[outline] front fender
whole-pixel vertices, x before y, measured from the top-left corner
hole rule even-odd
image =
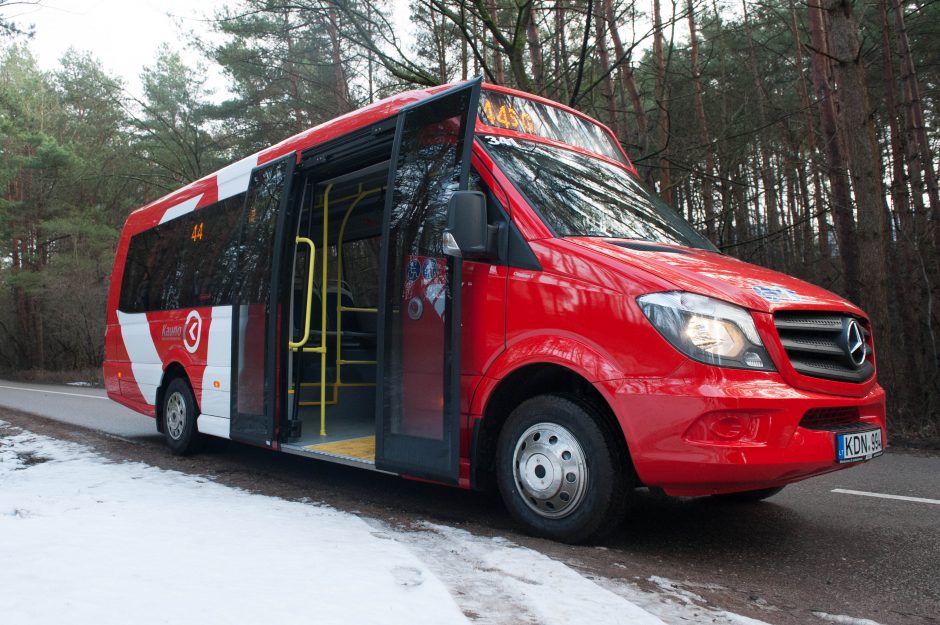
[[[530,335],[507,345],[505,349],[487,369],[474,394],[470,407],[470,414],[481,415],[493,391],[505,377],[522,367],[533,364],[555,364],[566,368],[579,375],[596,386],[595,382],[623,378],[624,374],[615,361],[601,346],[591,344],[579,338],[557,334],[549,335]]]

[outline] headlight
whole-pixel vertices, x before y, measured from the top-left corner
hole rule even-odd
[[[637,300],[643,312],[657,330],[677,349],[691,358],[707,364],[729,367],[773,371],[774,367],[763,345],[750,314],[746,309],[710,297],[684,292],[662,292],[640,296]]]

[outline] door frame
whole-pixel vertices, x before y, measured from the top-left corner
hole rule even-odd
[[[389,282],[389,253],[392,205],[406,119],[410,113],[465,90],[469,91],[461,151],[458,190],[467,190],[473,142],[482,81],[482,77],[478,77],[402,108],[398,113],[390,165],[382,232],[382,255],[380,259],[378,339],[377,343],[376,446],[375,464],[377,469],[456,485],[459,475],[460,443],[460,387],[461,291],[462,263],[459,257],[448,256],[447,278],[449,287],[445,301],[445,339],[442,432],[442,438],[437,440],[387,432],[392,416],[390,404],[386,396],[386,360],[393,320],[387,306]],[[432,462],[442,455],[446,458],[443,463]]]
[[[232,347],[230,429],[230,439],[268,448],[278,448],[279,414],[283,408],[287,392],[287,379],[281,373],[285,371],[287,354],[278,341],[284,334],[289,318],[283,311],[283,290],[289,275],[285,276],[286,251],[288,234],[284,229],[293,221],[292,217],[297,213],[296,182],[304,178],[297,175],[298,153],[292,152],[259,165],[251,171],[239,229],[239,245],[243,236],[249,203],[253,201],[252,191],[256,173],[273,167],[282,162],[286,163],[285,177],[277,211],[272,249],[272,262],[268,278],[270,284],[266,306],[264,359],[263,410],[261,415],[242,415],[238,410],[241,303],[239,295],[235,297],[232,306]],[[264,423],[265,435],[247,435],[234,426],[240,420]],[[239,262],[236,269],[235,285],[242,285],[241,267]]]

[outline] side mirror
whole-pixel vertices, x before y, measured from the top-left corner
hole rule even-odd
[[[491,231],[495,231],[497,227],[488,225],[487,216],[486,197],[482,192],[468,191],[457,191],[452,195],[448,208],[448,223],[443,235],[443,250],[445,254],[470,259],[477,259],[491,257],[496,253],[495,244],[495,237]]]

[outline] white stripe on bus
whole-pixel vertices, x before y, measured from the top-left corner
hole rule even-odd
[[[125,313],[117,311],[123,341],[128,355],[135,380],[146,403],[155,406],[157,390],[161,382],[163,371],[162,362],[153,341],[146,313]]]
[[[232,306],[227,306],[212,307],[211,318],[207,340],[206,368],[203,373],[202,387],[201,412],[228,419],[230,414],[231,365],[232,353]],[[214,386],[216,382],[220,383],[218,387]]]
[[[258,155],[255,154],[235,162],[227,166],[218,172],[216,176],[218,195],[218,202],[248,190],[251,172],[257,164]]]
[[[193,211],[200,201],[204,194],[199,194],[198,196],[192,197],[178,204],[167,209],[164,214],[159,223],[161,224]]]

